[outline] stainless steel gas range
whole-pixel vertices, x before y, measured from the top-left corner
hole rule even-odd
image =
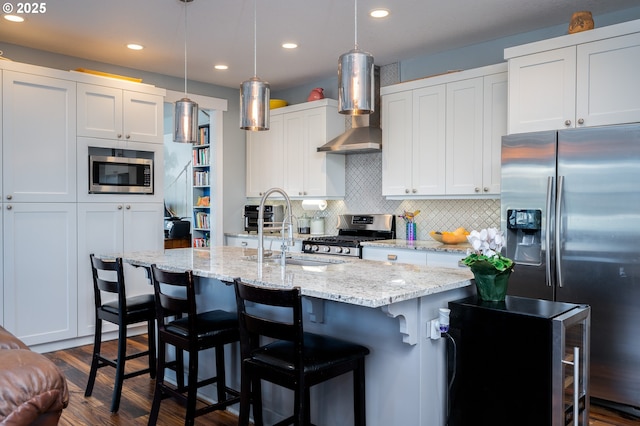
[[[368,241],[390,239],[394,239],[396,230],[395,221],[395,216],[388,214],[344,214],[338,216],[338,235],[330,236],[311,237],[302,242],[303,253],[325,254],[338,255],[362,258],[362,251],[361,242]]]

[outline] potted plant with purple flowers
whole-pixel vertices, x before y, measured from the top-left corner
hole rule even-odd
[[[466,237],[473,248],[473,252],[467,255],[462,261],[465,265],[469,266],[474,275],[474,280],[477,288],[478,296],[481,300],[493,302],[501,302],[505,300],[509,278],[514,266],[513,260],[501,255],[500,252],[504,243],[503,233],[495,228],[488,228],[478,231],[474,230]]]

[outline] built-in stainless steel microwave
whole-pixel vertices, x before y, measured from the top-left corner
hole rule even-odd
[[[153,194],[154,190],[153,185],[153,160],[145,158],[136,158],[90,155],[89,158],[89,193],[121,193],[144,194]]]

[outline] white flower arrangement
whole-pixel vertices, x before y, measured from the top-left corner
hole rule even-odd
[[[505,241],[502,231],[495,228],[487,228],[479,231],[473,230],[466,238],[473,248],[474,252],[470,254],[462,260],[465,265],[472,267],[483,267],[500,271],[504,271],[512,268],[514,263],[511,259],[503,256],[500,253]]]

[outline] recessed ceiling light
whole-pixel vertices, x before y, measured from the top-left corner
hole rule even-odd
[[[287,42],[282,44],[282,47],[286,49],[294,49],[298,47],[299,46],[295,43],[291,42]]]
[[[370,16],[374,18],[383,18],[388,16],[390,12],[386,9],[375,9],[370,12]]]
[[[14,22],[24,22],[24,18],[20,16],[16,15],[4,15],[4,18],[9,21]]]
[[[217,70],[227,70],[228,68],[228,66],[227,65],[219,64],[217,65],[216,65],[213,67]]]
[[[142,50],[144,47],[142,45],[133,43],[131,43],[127,45],[127,49],[128,48],[132,50]]]

